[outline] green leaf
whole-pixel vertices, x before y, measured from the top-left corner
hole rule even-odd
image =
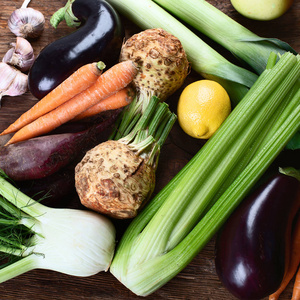
[[[300,131],[298,131],[290,141],[287,145],[286,148],[290,150],[295,150],[300,149]]]

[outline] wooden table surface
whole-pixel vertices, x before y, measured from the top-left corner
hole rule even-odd
[[[34,270],[0,285],[0,299],[135,299],[139,299],[108,272],[99,274],[86,278],[79,278],[45,270]],[[226,290],[219,281],[215,271],[214,260],[214,238],[185,269],[172,280],[156,292],[146,298],[150,299],[203,299],[216,300],[235,299]],[[231,5],[229,0],[207,1],[209,2],[260,36],[279,38],[289,43],[296,51],[300,52],[300,1],[296,0],[290,10],[283,16],[274,21],[262,22],[247,19],[238,14]],[[155,193],[164,187],[169,180],[183,167],[200,148],[203,142],[187,137],[176,124],[162,150],[157,175],[157,181]],[[62,24],[56,30],[50,27],[49,18],[54,12],[65,4],[66,0],[58,0],[44,1],[32,0],[30,6],[41,11],[46,16],[46,26],[43,35],[32,43],[36,55],[46,45],[73,30]],[[5,128],[23,112],[33,105],[37,101],[29,92],[24,95],[17,97],[3,97],[0,112],[0,131]],[[7,28],[7,20],[12,11],[21,6],[23,0],[1,0],[0,5],[0,57],[2,57],[9,48],[9,43],[14,42],[16,37]],[[123,19],[128,36],[140,30],[128,21]],[[176,110],[176,105],[180,91],[179,89],[168,101],[172,110]],[[192,72],[187,79],[184,85],[202,77]],[[292,284],[282,295],[281,299],[291,299]],[[126,227],[126,221],[121,225]],[[79,201],[75,196],[74,201]]]

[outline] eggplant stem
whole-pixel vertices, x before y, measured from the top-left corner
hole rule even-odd
[[[61,8],[54,13],[50,19],[50,24],[55,28],[57,28],[58,24],[64,20],[65,20],[67,25],[70,27],[76,27],[80,26],[81,22],[79,20],[73,13],[72,9],[72,5],[75,0],[68,0],[68,1],[65,6]]]
[[[299,182],[300,180],[300,171],[295,169],[296,168],[289,167],[285,167],[287,168],[279,168],[279,172],[285,175],[290,176],[296,178]]]

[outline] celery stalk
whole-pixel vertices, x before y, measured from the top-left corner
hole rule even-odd
[[[233,211],[247,193],[283,148],[282,147],[292,135],[290,134],[295,132],[295,128],[299,128],[300,116],[300,105],[286,120],[284,124],[277,133],[267,144],[267,146],[257,153],[255,159],[251,161],[247,167],[219,199],[217,203],[212,208],[203,218],[185,239],[176,247],[171,251],[163,255],[159,256],[138,265],[121,276],[126,276],[126,282],[131,283],[131,288],[134,284],[134,291],[136,294],[146,296],[158,289],[186,267],[213,236]],[[300,99],[298,94],[298,103]]]
[[[261,148],[265,147],[266,143],[273,134],[275,132],[278,130],[278,126],[282,125],[278,122],[276,122],[276,126],[274,125],[275,121],[282,117],[281,115],[281,111],[277,110],[270,118],[270,120],[266,126],[262,130],[260,134],[256,136],[255,143],[251,147],[251,151],[248,151],[247,156],[243,157],[237,168],[234,169],[235,174],[234,176],[232,172],[231,175],[223,184],[223,185],[216,194],[211,204],[215,203],[217,199],[221,196],[229,185],[228,181],[231,182],[231,176],[237,177],[236,176],[243,171],[246,161],[249,161],[252,156]],[[282,107],[284,107],[288,104],[298,91],[300,88],[300,83],[298,80],[288,94],[282,101]]]
[[[115,7],[118,11],[143,29],[154,28],[162,28],[177,37],[181,42],[187,54],[188,59],[191,64],[192,68],[206,78],[214,79],[222,84],[229,94],[232,101],[237,102],[241,99],[257,79],[257,75],[245,69],[235,65],[230,62],[209,46],[190,30],[159,6],[150,0],[107,0],[111,5]]]
[[[235,207],[241,200],[283,148],[295,132],[299,129],[300,117],[299,90],[288,103],[285,96],[294,91],[295,83],[299,77],[299,59],[290,53],[285,53],[273,69],[264,72],[256,83],[215,134],[178,175],[162,190],[136,219],[132,222],[122,238],[111,266],[111,273],[136,294],[145,296],[156,290],[181,271],[205,245],[226,219]],[[191,211],[197,211],[202,206],[212,206],[200,220],[196,214],[185,215],[185,209],[191,204]],[[209,202],[222,187],[225,181],[227,185],[226,190],[213,205]],[[242,172],[235,172],[243,158],[248,156],[248,161],[243,162],[244,166]],[[266,124],[274,134],[270,137],[264,129]],[[259,143],[265,137],[264,147],[260,147]],[[280,118],[274,121],[273,116],[279,114]],[[181,232],[182,227],[188,228]],[[253,150],[253,155],[247,155]],[[232,177],[228,182],[227,177]]]
[[[284,98],[283,87],[290,88],[293,84],[292,76],[287,76],[278,88],[273,75],[277,78],[281,78],[278,71],[286,60],[282,60],[263,82],[259,91],[259,96],[252,97],[250,92],[246,103],[251,103],[251,107],[242,105],[235,110],[226,121],[221,130],[217,133],[218,139],[216,138],[212,141],[218,141],[218,144],[210,143],[206,144],[206,154],[200,157],[205,162],[200,169],[199,164],[195,164],[189,171],[185,177],[186,182],[194,182],[201,181],[201,189],[196,185],[192,185],[178,184],[172,192],[169,198],[170,200],[165,202],[160,209],[160,213],[155,216],[139,239],[139,245],[145,249],[143,241],[143,235],[151,247],[146,251],[141,251],[142,255],[139,259],[143,260],[148,259],[149,255],[154,256],[160,254],[173,248],[198,220],[216,191],[218,186],[222,186],[222,181],[228,178],[237,159],[244,157],[246,151],[268,120],[268,116],[272,116],[272,111],[276,108],[275,104]],[[300,74],[300,62],[293,69],[292,75],[296,75],[293,82]],[[167,219],[176,220],[176,226],[170,222],[161,222],[160,215],[161,213]],[[281,91],[281,96],[278,92],[271,96],[271,93],[276,89]],[[270,97],[268,104],[264,109],[266,97]],[[147,234],[147,230],[152,232],[152,241]],[[290,70],[291,64],[286,64],[286,72]],[[286,55],[287,58],[296,58],[292,55]],[[249,126],[245,127],[248,123],[246,119],[251,120]],[[219,155],[220,148],[222,148],[223,155]],[[271,77],[274,81],[266,80]],[[161,236],[162,238],[157,239],[157,235]],[[291,63],[294,63],[294,59],[291,59]],[[235,160],[231,160],[233,156]]]
[[[259,37],[255,34],[240,24],[206,1],[204,0],[152,0],[173,14],[218,43],[231,52],[239,58],[244,61],[255,70],[258,74],[262,73],[266,66],[270,53],[273,52],[280,54],[280,55],[288,51],[296,53],[288,44],[276,39]]]

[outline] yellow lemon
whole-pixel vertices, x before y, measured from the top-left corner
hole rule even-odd
[[[231,106],[230,99],[225,89],[217,82],[210,80],[199,80],[188,85],[183,91],[180,96],[177,109],[178,120],[181,127],[187,134],[195,138],[202,139],[207,139],[212,136],[231,112]]]

